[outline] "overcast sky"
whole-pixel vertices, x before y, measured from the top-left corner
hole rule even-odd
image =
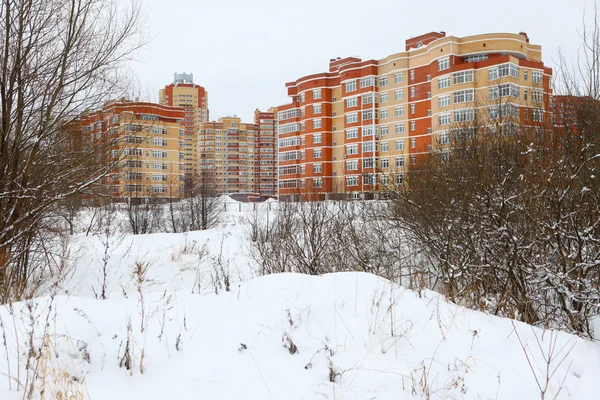
[[[542,45],[544,62],[553,68],[560,47],[572,59],[581,43],[580,34],[584,10],[591,12],[591,0],[509,0],[499,1],[477,0],[420,0],[415,1],[385,0],[307,0],[299,1],[277,0],[137,0],[142,3],[152,39],[133,67],[145,93],[149,93],[151,101],[157,101],[159,89],[172,82],[174,72],[193,72],[195,82],[209,91],[209,105],[211,120],[234,113],[250,123],[256,108],[262,109],[288,103],[285,83],[309,74],[327,71],[329,58],[358,55],[364,59],[379,59],[403,50],[406,38],[432,31],[442,31],[458,37],[491,32],[527,32],[532,43]]]

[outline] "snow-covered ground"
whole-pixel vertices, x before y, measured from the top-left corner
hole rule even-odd
[[[0,399],[21,399],[25,395],[18,385],[27,385],[26,362],[31,360],[30,370],[39,370],[37,387],[45,386],[45,398],[140,399],[383,399],[540,399],[543,390],[547,399],[600,399],[600,345],[562,332],[540,330],[524,324],[458,307],[432,291],[413,292],[370,274],[340,273],[315,277],[293,274],[258,277],[245,245],[251,206],[232,204],[223,223],[210,231],[175,234],[113,235],[108,239],[109,258],[105,258],[106,238],[76,235],[71,244],[75,267],[49,310],[47,297],[0,308],[2,342],[0,346]],[[136,262],[148,267],[147,279],[138,287],[133,270]],[[106,300],[96,299],[102,289],[103,265],[107,265]],[[229,276],[230,284],[227,292],[224,275]],[[40,357],[36,351],[45,343]]]

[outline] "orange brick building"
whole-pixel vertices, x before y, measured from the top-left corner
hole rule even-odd
[[[119,198],[177,198],[183,196],[185,165],[179,143],[184,134],[184,129],[181,123],[185,115],[185,108],[165,106],[153,103],[123,100],[107,102],[101,109],[84,114],[80,119],[81,129],[81,146],[95,146],[98,150],[95,161],[113,167],[109,175],[103,178],[98,188],[104,193]]]
[[[447,35],[443,32],[433,32],[406,40],[405,51],[377,60],[364,60],[354,57],[330,59],[329,71],[303,77],[286,84],[291,103],[278,107],[278,176],[279,196],[284,199],[306,191],[317,193],[319,198],[329,198],[336,195],[369,198],[378,192],[404,183],[404,170],[435,147],[448,144],[451,126],[477,120],[492,124],[499,116],[510,115],[515,121],[537,124],[546,120],[551,110],[551,82],[552,70],[544,65],[540,46],[531,44],[526,34],[485,34],[460,38]]]
[[[274,111],[262,112],[256,109],[253,123],[243,123],[239,117],[224,117],[215,122],[200,123],[199,138],[200,170],[209,173],[214,182],[217,193],[230,194],[239,199],[253,201],[267,199],[276,195],[276,142],[275,138],[276,124]]]

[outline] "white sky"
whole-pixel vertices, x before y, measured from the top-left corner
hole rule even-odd
[[[363,59],[379,59],[404,50],[405,39],[432,31],[442,31],[458,37],[491,32],[527,32],[532,43],[542,45],[544,62],[553,68],[560,48],[573,59],[581,42],[580,35],[584,10],[592,12],[592,2],[583,0],[422,0],[418,1],[382,0],[304,0],[300,1],[276,0],[139,0],[145,10],[152,39],[133,67],[149,100],[157,101],[159,89],[172,82],[174,72],[193,72],[195,82],[208,89],[211,120],[234,113],[251,123],[256,107],[262,110],[288,102],[285,83],[309,74],[327,71],[329,58],[360,55]]]

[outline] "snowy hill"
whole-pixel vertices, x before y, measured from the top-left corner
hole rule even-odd
[[[53,373],[68,372],[73,387],[93,399],[162,399],[166,398],[251,399],[403,399],[426,398],[475,399],[540,399],[534,375],[527,362],[527,351],[541,384],[546,385],[546,367],[537,343],[546,351],[551,344],[556,350],[550,368],[556,371],[547,390],[548,398],[595,399],[599,390],[600,362],[597,345],[563,333],[541,331],[520,323],[514,323],[526,350],[521,345],[511,321],[467,310],[448,303],[434,292],[424,291],[420,294],[401,288],[375,276],[358,273],[342,273],[316,277],[288,274],[260,277],[219,295],[167,294],[153,293],[145,299],[145,330],[141,332],[141,305],[138,298],[105,301],[78,297],[59,297],[55,316],[51,312],[52,336],[48,367]],[[14,315],[23,316],[24,325],[17,323],[19,334],[27,335],[28,312],[24,304],[17,304]],[[8,379],[0,380],[0,398],[19,399],[19,393],[8,390]],[[128,371],[123,362],[130,320],[130,363]],[[5,326],[10,326],[9,310],[5,308],[0,311]],[[12,372],[16,372],[17,349],[11,348]],[[45,322],[42,314],[34,321],[39,331]],[[6,329],[8,343],[15,343],[12,329]],[[3,359],[0,363],[1,373],[8,374],[7,362]],[[40,311],[45,300],[36,300]]]
[[[30,302],[0,307],[0,399],[24,399],[23,387],[35,387],[35,399],[43,388],[45,398],[154,400],[165,399],[334,399],[363,400],[380,399],[540,399],[543,391],[546,399],[598,399],[600,391],[600,345],[562,332],[543,330],[451,304],[436,292],[408,290],[374,275],[359,273],[340,273],[317,276],[286,274],[258,277],[245,248],[245,212],[240,208],[227,213],[224,223],[208,231],[172,234],[130,235],[114,232],[109,237],[76,235],[70,244],[74,269],[62,282],[55,298],[42,297]],[[104,283],[106,300],[99,299]]]

